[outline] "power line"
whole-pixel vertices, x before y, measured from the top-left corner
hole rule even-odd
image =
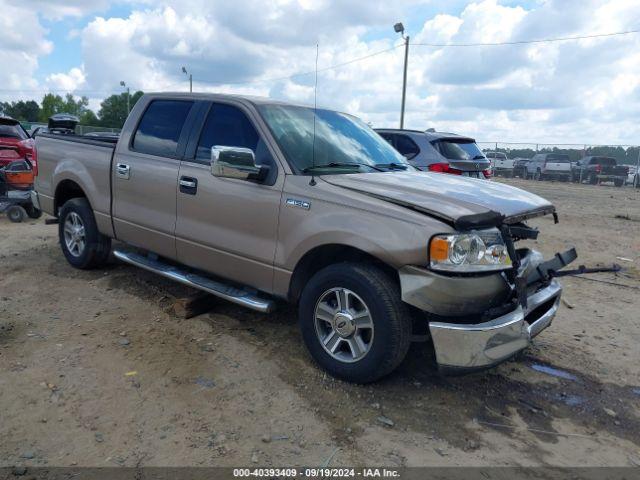
[[[262,79],[246,81],[222,82],[208,82],[220,85],[240,85],[265,83],[286,80],[302,76],[312,75],[316,74],[316,69],[297,73],[288,76],[278,77],[274,77]],[[360,57],[354,58],[350,60],[318,69],[317,72],[322,72],[342,67],[376,56],[392,51],[404,45],[404,43],[398,45]]]
[[[639,33],[640,29],[618,32],[588,35],[563,37],[541,39],[499,42],[473,43],[450,43],[446,44],[430,43],[412,43],[412,45],[420,46],[441,47],[466,47],[489,46],[514,45],[542,43],[548,43],[566,41],[596,38],[618,36],[630,34]]]

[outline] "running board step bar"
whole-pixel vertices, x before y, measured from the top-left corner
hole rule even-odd
[[[264,299],[249,291],[229,285],[193,272],[185,268],[181,268],[138,253],[114,249],[113,254],[117,259],[163,276],[178,282],[206,292],[236,304],[264,313],[271,313],[275,308],[275,301]]]

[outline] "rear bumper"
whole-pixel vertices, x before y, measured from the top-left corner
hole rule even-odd
[[[439,370],[444,373],[465,373],[494,366],[506,360],[529,345],[532,339],[551,324],[559,306],[562,288],[557,281],[553,280],[549,285],[528,296],[527,308],[519,306],[511,312],[487,322],[475,324],[460,324],[436,322],[430,322],[429,326],[435,350]]]

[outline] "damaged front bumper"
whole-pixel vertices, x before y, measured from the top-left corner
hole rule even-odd
[[[532,338],[550,325],[559,307],[562,288],[556,280],[552,280],[550,284],[528,297],[526,308],[519,305],[511,312],[489,321],[476,324],[463,324],[436,322],[430,322],[429,327],[435,350],[439,370],[444,373],[464,373],[497,365],[528,346]]]
[[[561,285],[553,278],[553,274],[575,258],[575,251],[570,250],[546,262],[538,252],[528,251],[521,256],[516,282],[510,281],[505,273],[473,277],[440,275],[432,271],[416,267],[406,267],[400,270],[402,297],[404,301],[430,314],[429,328],[435,351],[437,364],[441,372],[450,374],[463,373],[495,366],[528,346],[533,338],[550,325],[558,309],[562,291]]]

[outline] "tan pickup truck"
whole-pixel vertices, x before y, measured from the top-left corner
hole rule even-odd
[[[69,263],[78,268],[98,268],[110,258],[112,238],[119,242],[112,253],[116,258],[258,311],[270,313],[281,299],[297,305],[302,336],[315,361],[333,375],[354,382],[371,382],[393,371],[404,359],[411,341],[429,341],[439,367],[443,372],[463,372],[493,366],[528,346],[532,338],[549,325],[558,308],[561,290],[552,273],[576,258],[572,249],[544,263],[538,252],[516,246],[517,240],[537,238],[538,231],[525,225],[528,218],[556,213],[552,205],[538,196],[494,182],[415,170],[382,138],[357,118],[343,113],[242,96],[203,94],[148,94],[136,104],[118,139],[45,134],[37,136],[34,203],[58,219],[60,246]]]

